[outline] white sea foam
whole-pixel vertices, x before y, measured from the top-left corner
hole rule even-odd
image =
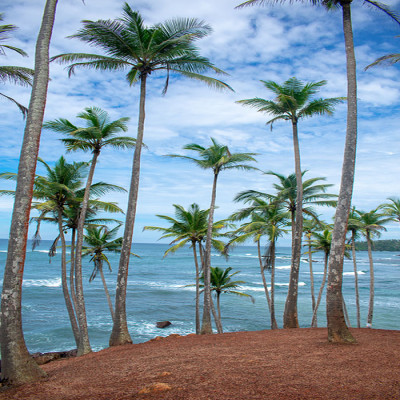
[[[285,266],[279,266],[275,268],[281,270],[291,269],[291,265],[287,265]]]
[[[353,272],[344,272],[343,275],[346,276],[353,276],[356,274]],[[357,271],[357,274],[359,275],[363,275],[366,273],[363,271]]]
[[[1,253],[7,253],[9,251],[5,250],[0,250]]]
[[[28,287],[61,287],[61,278],[56,278],[54,279],[25,279],[23,282],[23,286]]]

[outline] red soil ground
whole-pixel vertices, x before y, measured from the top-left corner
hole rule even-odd
[[[361,329],[351,329],[358,342],[354,345],[340,345],[327,343],[327,329],[298,329],[286,330],[230,333],[219,335],[171,337],[144,343],[111,348],[81,357],[55,361],[42,366],[49,376],[39,382],[1,391],[0,400],[26,399],[37,400],[129,400],[133,399],[192,400],[207,399],[211,400],[278,399],[339,399],[380,399],[400,399],[400,331]]]

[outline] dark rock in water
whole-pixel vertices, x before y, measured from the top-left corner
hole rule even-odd
[[[34,358],[38,365],[42,365],[52,361],[64,358],[75,357],[77,353],[77,349],[73,349],[75,350],[57,352],[41,353],[36,353],[32,354],[33,359]]]
[[[171,322],[169,321],[160,321],[162,322],[157,322],[156,324],[157,328],[161,328],[162,329],[167,327],[171,325]]]

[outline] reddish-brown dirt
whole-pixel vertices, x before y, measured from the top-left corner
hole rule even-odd
[[[220,335],[170,337],[145,343],[110,348],[81,357],[55,361],[41,367],[48,373],[48,378],[39,382],[1,391],[0,400],[26,399],[37,400],[124,400],[137,399],[188,400],[207,399],[211,400],[286,399],[339,399],[363,399],[400,399],[400,331],[361,329],[351,329],[358,342],[354,345],[340,345],[327,343],[327,329],[297,329],[287,330],[228,333]]]

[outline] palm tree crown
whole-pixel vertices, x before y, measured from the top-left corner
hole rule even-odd
[[[164,88],[164,94],[168,87],[169,76],[171,72],[202,81],[214,88],[230,88],[228,85],[216,79],[204,76],[204,72],[211,71],[221,74],[225,73],[213,65],[207,58],[200,56],[193,42],[208,35],[211,31],[210,26],[196,19],[181,18],[171,20],[149,27],[145,26],[141,15],[137,12],[132,10],[129,5],[125,2],[122,18],[114,20],[82,21],[83,27],[78,32],[70,37],[79,39],[103,50],[106,55],[89,54],[79,53],[59,55],[53,58],[65,63],[72,63],[68,68],[69,75],[73,74],[76,67],[92,68],[102,70],[120,70],[129,69],[126,77],[130,85],[134,84],[144,75],[148,75],[163,70],[167,71],[167,77]]]
[[[34,74],[33,70],[29,68],[14,66],[0,66],[0,84],[4,84],[8,82],[22,86],[30,86],[32,83],[32,78]],[[5,55],[5,49],[11,50],[25,57],[27,56],[27,53],[21,49],[4,43],[9,38],[8,33],[12,32],[17,29],[17,27],[8,23],[7,25],[0,25],[0,55]],[[20,110],[23,114],[25,118],[28,112],[27,108],[22,105],[12,98],[0,92],[0,95],[8,100],[12,101]],[[0,22],[3,21],[3,13],[0,13]]]

